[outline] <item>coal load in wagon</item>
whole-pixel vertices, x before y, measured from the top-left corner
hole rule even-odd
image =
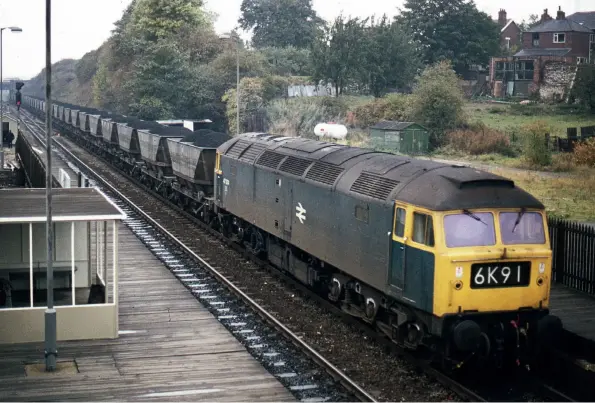
[[[200,129],[186,136],[181,140],[184,142],[189,142],[198,147],[205,148],[216,148],[232,138],[228,135],[223,133],[217,132],[212,131],[208,129]]]

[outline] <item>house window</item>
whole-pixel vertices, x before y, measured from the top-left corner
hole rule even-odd
[[[577,63],[580,64],[586,64],[587,62],[587,58],[585,57],[577,57]]]
[[[540,42],[539,39],[539,33],[533,33],[532,36],[532,43],[534,47],[539,47]]]
[[[510,62],[495,62],[495,80],[503,80],[510,81],[514,80],[514,63]]]
[[[590,43],[595,43],[595,34],[590,34]]]
[[[565,34],[563,33],[554,33],[553,36],[553,43],[565,43]]]
[[[533,80],[534,74],[534,62],[531,60],[527,60],[521,61],[516,62],[516,66],[515,77],[516,80]]]

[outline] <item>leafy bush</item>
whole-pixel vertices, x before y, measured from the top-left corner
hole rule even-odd
[[[411,112],[410,103],[411,97],[404,94],[390,94],[382,98],[375,99],[369,102],[356,107],[354,111],[353,122],[349,122],[353,126],[358,126],[362,128],[370,127],[383,120],[388,120],[401,121],[409,119]]]
[[[431,145],[435,147],[441,144],[445,133],[455,128],[464,121],[463,107],[465,102],[463,92],[450,62],[443,61],[426,68],[418,79],[412,97],[412,114],[417,122],[427,127],[431,134]]]
[[[488,127],[481,123],[465,129],[460,129],[449,132],[446,137],[448,146],[455,150],[473,155],[477,155],[493,153],[497,153],[507,155],[511,155],[511,146],[509,138],[506,134],[497,130]]]
[[[539,166],[545,166],[551,164],[552,160],[551,150],[550,150],[546,141],[546,134],[550,133],[551,131],[550,127],[543,121],[535,121],[535,122],[523,125],[521,129],[522,145],[522,150],[524,158],[531,164]]]
[[[315,126],[319,123],[329,121],[340,122],[340,116],[334,115],[329,111],[332,110],[324,104],[326,101],[313,97],[299,98],[275,100],[265,107],[269,124],[269,132],[289,136],[299,136],[315,138],[314,131]]]
[[[582,165],[591,167],[595,167],[595,138],[588,138],[585,142],[581,142],[575,145],[573,156],[574,160],[577,165]]]

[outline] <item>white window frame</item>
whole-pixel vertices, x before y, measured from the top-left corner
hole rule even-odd
[[[553,36],[553,43],[566,43],[566,33],[554,33]],[[559,41],[559,35],[563,35],[564,36],[564,40],[563,41]]]
[[[581,56],[577,57],[577,64],[586,64],[588,62],[588,58],[584,57],[579,57]]]

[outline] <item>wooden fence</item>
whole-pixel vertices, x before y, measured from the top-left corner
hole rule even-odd
[[[567,134],[566,138],[558,137],[556,136],[551,138],[552,143],[550,143],[550,139],[546,137],[546,140],[554,150],[562,152],[572,152],[576,143],[587,139],[595,136],[595,126],[589,126],[585,127],[580,127],[580,136],[578,128],[574,127],[567,128]]]
[[[575,222],[551,218],[548,221],[551,244],[553,252],[553,282],[565,285],[571,288],[587,293],[591,295],[595,295],[595,225],[592,226]]]

